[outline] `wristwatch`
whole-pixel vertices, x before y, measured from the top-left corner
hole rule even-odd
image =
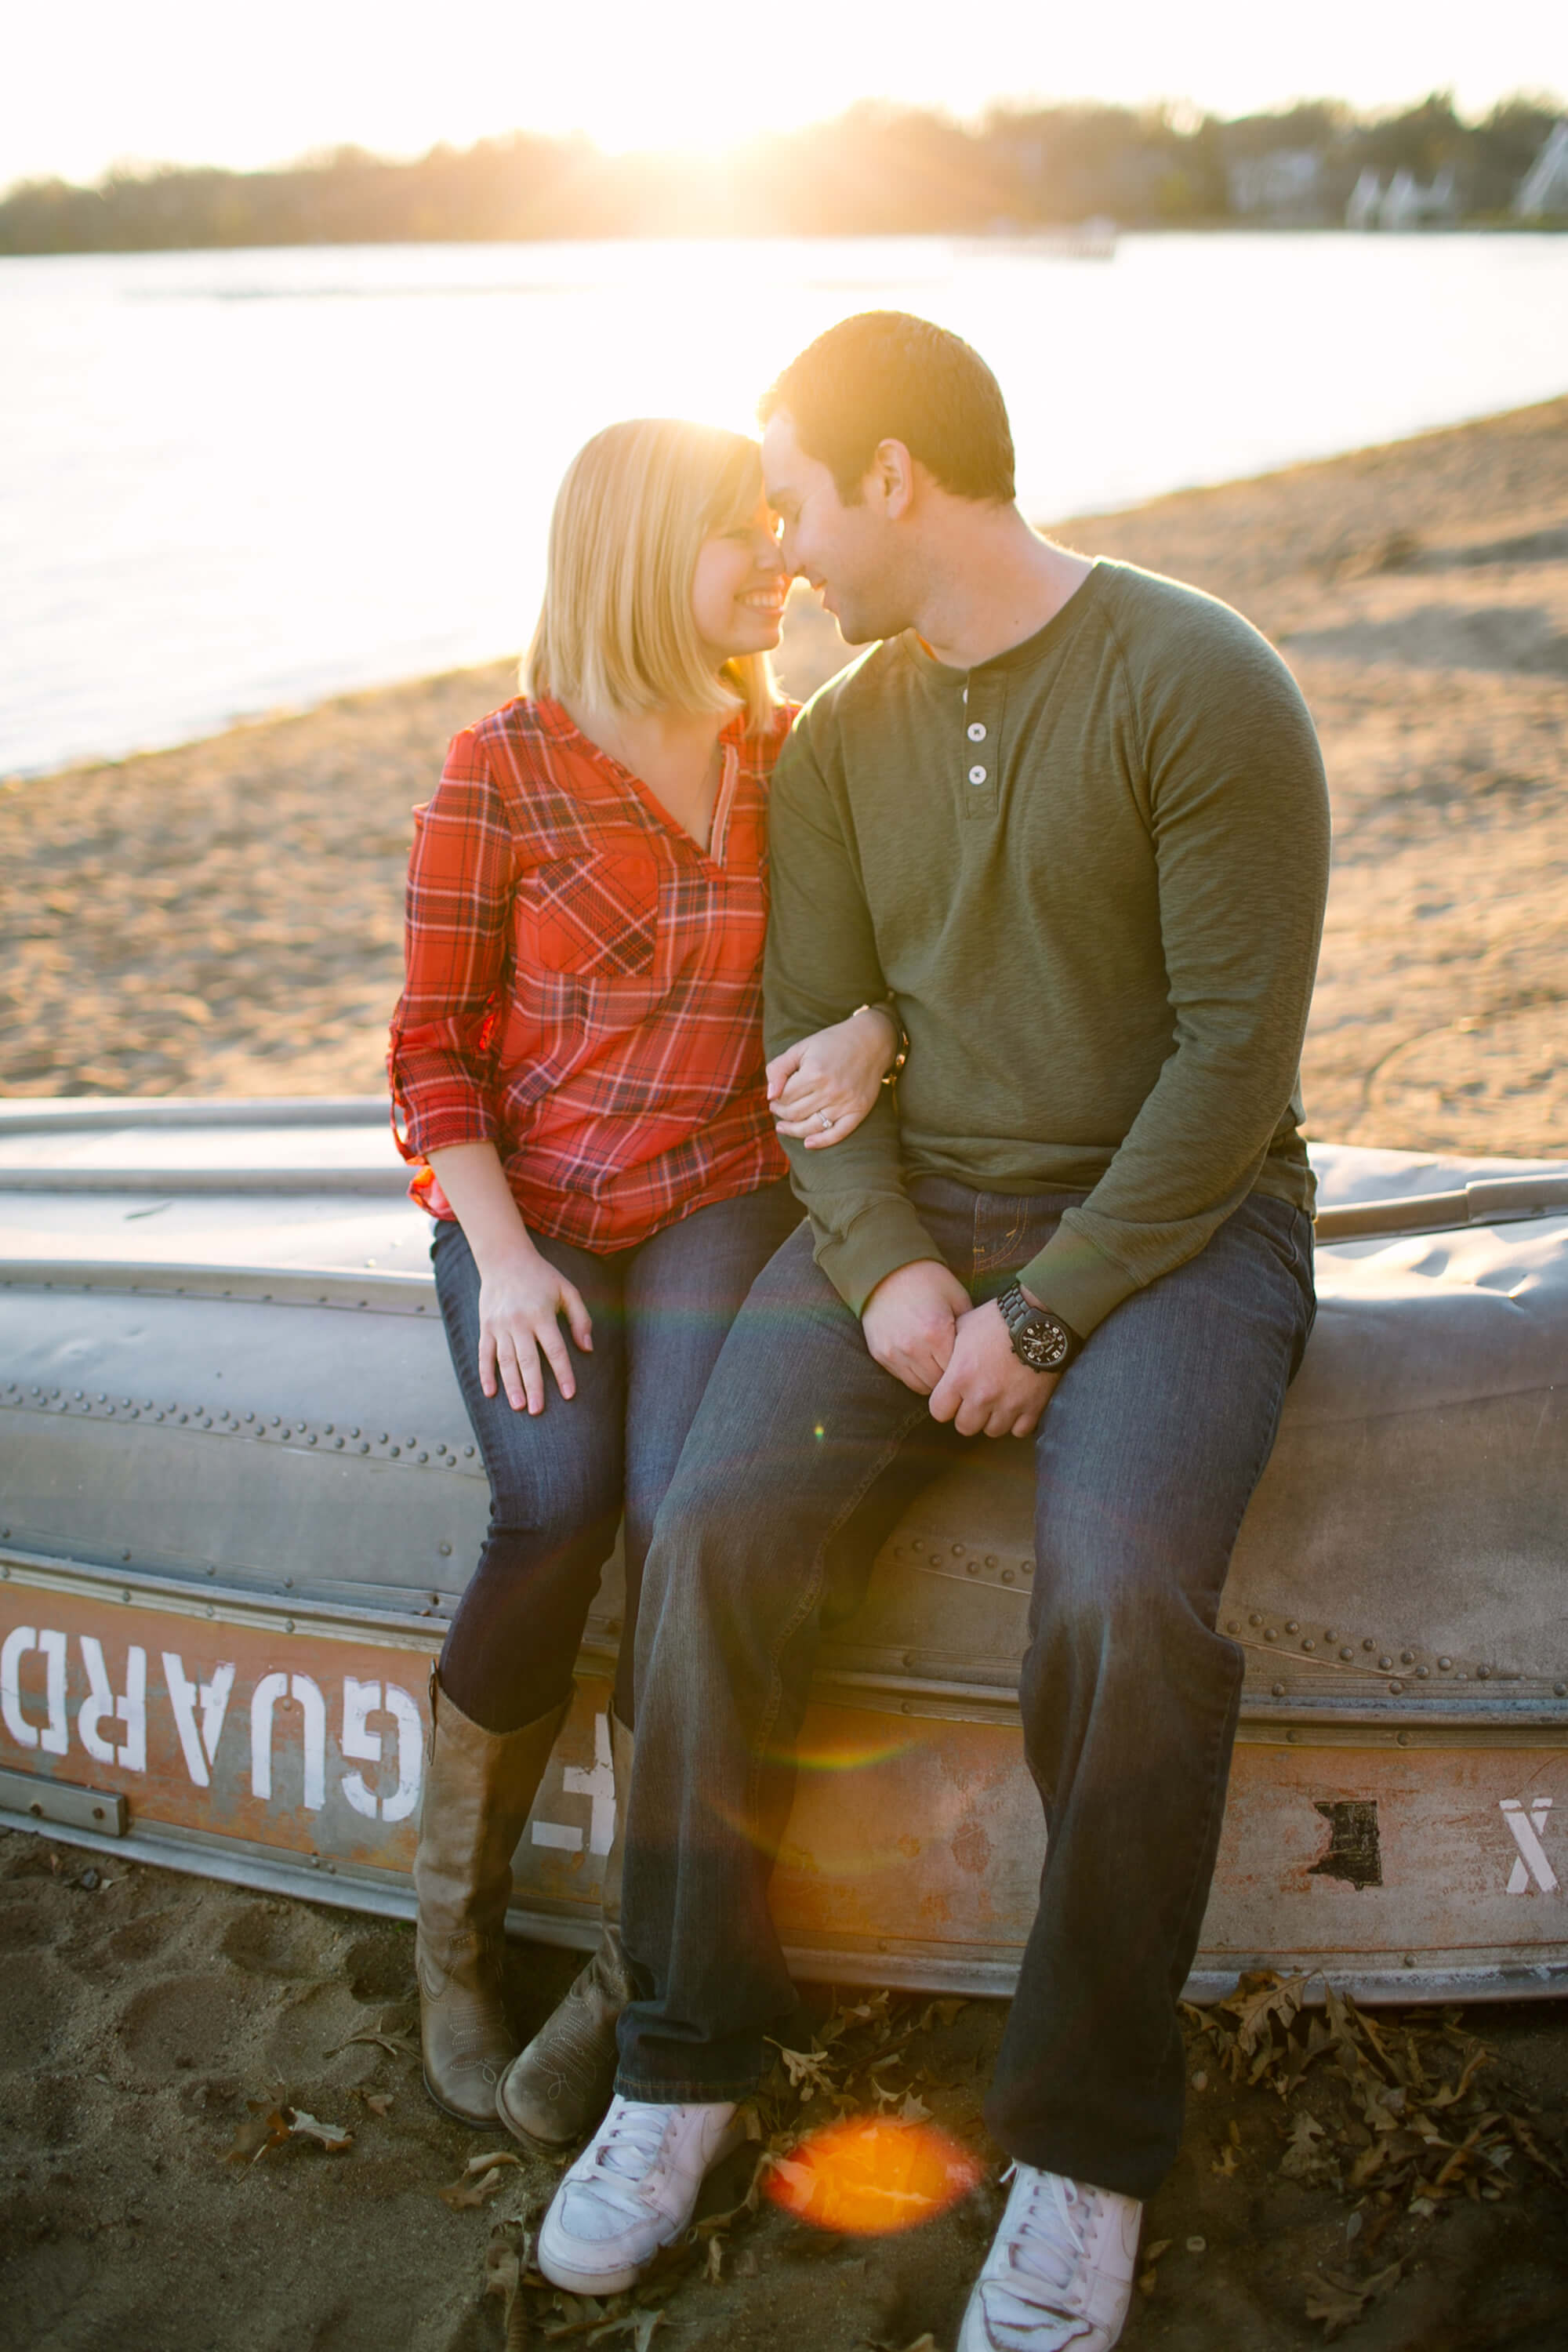
[[[1039,1373],[1058,1373],[1068,1368],[1085,1344],[1077,1333],[1052,1310],[1034,1307],[1016,1282],[999,1295],[997,1303],[1007,1326],[1015,1355],[1029,1369]]]

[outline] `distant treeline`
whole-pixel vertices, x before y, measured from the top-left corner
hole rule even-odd
[[[1370,121],[1328,100],[1237,121],[1095,105],[994,111],[968,128],[936,113],[865,102],[833,122],[765,138],[720,161],[649,153],[609,158],[585,140],[517,133],[400,163],[349,147],[289,166],[252,173],[168,167],[112,172],[91,188],[49,180],[21,184],[0,201],[0,253],[23,254],[398,241],[464,241],[682,235],[789,235],[1024,230],[1107,215],[1124,226],[1201,226],[1245,215],[1336,222],[1363,171],[1408,172],[1424,183],[1452,172],[1458,217],[1504,216],[1559,111],[1549,100],[1520,98],[1468,124],[1441,93],[1400,115]],[[1268,195],[1270,175],[1247,169],[1268,156],[1316,158],[1283,205]]]

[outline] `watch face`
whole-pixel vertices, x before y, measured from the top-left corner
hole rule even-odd
[[[1065,1327],[1053,1318],[1036,1313],[1019,1326],[1016,1341],[1017,1351],[1026,1362],[1039,1372],[1054,1370],[1065,1362],[1070,1349],[1069,1336]]]

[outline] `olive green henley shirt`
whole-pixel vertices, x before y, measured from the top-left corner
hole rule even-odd
[[[1254,1188],[1310,1210],[1314,1186],[1301,1136],[1299,1067],[1326,895],[1330,835],[1325,775],[1310,718],[1285,664],[1238,614],[1198,591],[1122,563],[1101,561],[1045,629],[966,673],[939,664],[912,633],[873,647],[821,690],[802,713],[773,776],[770,822],[772,901],[764,991],[770,1055],[866,1001],[891,995],[910,1036],[909,1066],[855,1134],[829,1150],[787,1145],[795,1186],[816,1230],[817,1260],[853,1310],[900,1265],[939,1256],[905,1188],[910,1175],[932,1171],[1002,1195],[1087,1192],[1018,1277],[1084,1338],[1128,1296],[1187,1261]]]

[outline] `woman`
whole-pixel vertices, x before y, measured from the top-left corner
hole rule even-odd
[[[552,513],[542,614],[524,667],[528,692],[457,736],[434,799],[418,814],[407,889],[406,983],[395,1017],[388,1068],[416,1193],[439,1222],[432,1256],[450,1349],[493,1492],[490,1530],[432,1677],[433,1728],[416,1874],[424,2079],[447,2113],[562,2147],[595,2121],[614,2078],[616,2018],[629,1991],[616,1923],[616,1858],[608,1863],[601,1948],[517,2064],[500,1995],[500,1961],[512,1857],[565,1710],[585,1615],[624,1515],[626,1602],[612,1723],[619,1801],[630,1762],[633,1639],[639,1580],[653,1519],[729,1325],[754,1276],[797,1220],[765,1092],[760,1024],[767,779],[790,720],[767,672],[788,585],[763,499],[756,445],[716,429],[656,419],[614,425],[591,440],[568,470]],[[859,1123],[895,1059],[897,1026],[882,1009],[861,1007],[776,1070],[783,1131],[833,1143]]]

